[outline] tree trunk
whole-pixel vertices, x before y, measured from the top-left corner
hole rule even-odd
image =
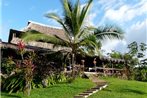
[[[26,81],[25,84],[25,88],[24,86],[23,92],[25,95],[30,96],[31,90],[31,81]]]
[[[131,78],[131,73],[130,68],[127,63],[125,64],[126,70],[126,75],[128,80],[132,79]]]
[[[75,55],[76,54],[72,53],[72,60],[71,58],[72,62],[71,60],[72,70],[72,74],[71,74],[74,79],[75,77],[75,67],[74,69],[75,65]]]

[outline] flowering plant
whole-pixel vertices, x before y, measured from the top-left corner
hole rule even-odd
[[[22,40],[17,43],[19,52],[21,56],[21,57],[23,61],[23,56],[25,52],[25,45],[23,41]]]
[[[31,87],[31,83],[33,79],[33,72],[34,68],[35,68],[33,63],[32,60],[31,56],[30,56],[27,58],[25,60],[23,56],[25,52],[25,45],[23,41],[21,41],[23,40],[19,41],[17,45],[18,45],[19,52],[21,56],[22,60],[20,64],[19,62],[16,67],[22,70],[24,74],[25,84],[23,91],[25,93],[23,94],[30,95]]]

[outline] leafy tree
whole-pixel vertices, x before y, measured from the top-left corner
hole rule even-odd
[[[136,66],[139,65],[140,69],[144,68],[146,67],[143,67],[147,65],[147,59],[145,58],[143,57],[145,57],[145,53],[147,48],[147,45],[144,43],[140,43],[140,45],[138,45],[138,43],[134,41],[135,42],[130,43],[128,46],[129,51],[128,52],[123,54],[119,52],[114,51],[111,53],[109,53],[110,57],[120,59],[124,59],[127,63],[126,62],[125,66],[127,70],[128,74],[127,76],[129,80],[131,78],[130,75],[133,74],[135,75],[135,79],[137,79],[141,80],[141,77],[145,76],[143,74],[143,72],[139,72],[139,71]],[[135,72],[137,73],[134,73],[134,69],[135,67]],[[141,76],[139,78],[139,74],[143,76]],[[144,73],[146,74],[145,71]]]
[[[71,49],[70,54],[71,52],[72,63],[71,61],[73,68],[75,64],[75,55],[79,53],[84,53],[93,55],[100,50],[101,46],[101,41],[106,39],[107,38],[112,39],[116,38],[119,39],[123,38],[123,32],[119,28],[112,26],[100,27],[96,28],[94,27],[86,26],[85,21],[86,18],[91,5],[93,0],[89,0],[87,4],[83,7],[81,7],[80,2],[81,1],[77,0],[75,4],[74,4],[68,0],[62,0],[63,12],[63,18],[59,17],[56,13],[50,13],[46,15],[46,17],[51,18],[57,21],[63,28],[65,37],[66,37],[65,39],[55,35],[56,36],[48,36],[41,33],[33,30],[29,31],[23,35],[22,39],[29,41],[34,40],[39,41],[43,41],[54,44],[56,46],[61,46],[68,47]]]
[[[145,50],[146,52],[147,46],[145,43],[140,43],[140,45],[137,45],[139,44],[135,41],[131,43],[128,45],[129,53],[133,56],[137,56],[135,57],[141,58],[145,56],[144,54]]]
[[[135,41],[131,43],[130,43],[127,48],[129,49],[129,52],[127,52],[133,56],[135,56],[137,54],[138,50],[138,45],[136,41]]]

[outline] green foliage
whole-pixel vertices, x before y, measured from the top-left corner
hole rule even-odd
[[[55,85],[57,83],[66,82],[67,78],[63,72],[61,73],[55,73],[51,74],[45,78],[43,80],[42,78],[42,83],[43,87],[47,87],[53,85]]]
[[[147,58],[145,59],[144,59],[140,61],[141,65],[147,66]]]
[[[139,43],[141,44],[139,45],[140,47],[141,52],[142,51],[146,51],[147,47],[147,44],[143,43]]]
[[[7,75],[12,74],[10,73],[14,70],[15,66],[15,63],[12,59],[11,57],[7,58],[2,58],[1,67],[1,72],[4,74],[9,74]]]
[[[10,76],[2,81],[2,91],[6,91],[10,93],[15,92],[22,91],[24,87],[25,83],[25,79],[24,78],[23,73],[17,73],[15,74]]]
[[[138,66],[140,67],[136,67],[134,70],[134,79],[140,81],[147,81],[147,66]]]
[[[135,41],[131,43],[128,45],[129,52],[128,53],[134,57],[142,58],[146,55],[144,55],[147,49],[147,45],[145,43],[141,43],[139,44]]]
[[[110,57],[118,59],[121,59],[122,58],[122,54],[120,52],[112,51],[112,53],[109,53]]]
[[[124,31],[120,28],[116,26],[111,26],[113,25],[109,26],[105,26],[103,27],[101,26],[99,27],[94,29],[94,33],[99,41],[102,41],[103,39],[103,41],[107,39],[123,39],[124,37],[123,35]]]
[[[73,83],[75,79],[71,77],[67,79],[67,83]]]
[[[137,54],[138,50],[138,43],[135,41],[131,43],[128,45],[129,50],[130,48],[129,53],[134,56]]]
[[[58,82],[65,82],[66,81],[66,77],[64,73],[62,72],[55,75],[55,81]]]
[[[10,93],[14,92],[23,91],[25,88],[27,82],[30,81],[30,83],[31,83],[33,76],[32,69],[32,67],[33,69],[32,64],[30,60],[24,60],[24,62],[18,62],[18,60],[15,64],[15,66],[12,72],[11,70],[11,73],[13,74],[7,75],[9,76],[5,79],[3,79],[2,84],[2,90],[4,91],[8,91]]]

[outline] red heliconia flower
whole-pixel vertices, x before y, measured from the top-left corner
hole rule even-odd
[[[25,47],[25,45],[23,41],[22,40],[17,43],[19,50],[23,50]]]

